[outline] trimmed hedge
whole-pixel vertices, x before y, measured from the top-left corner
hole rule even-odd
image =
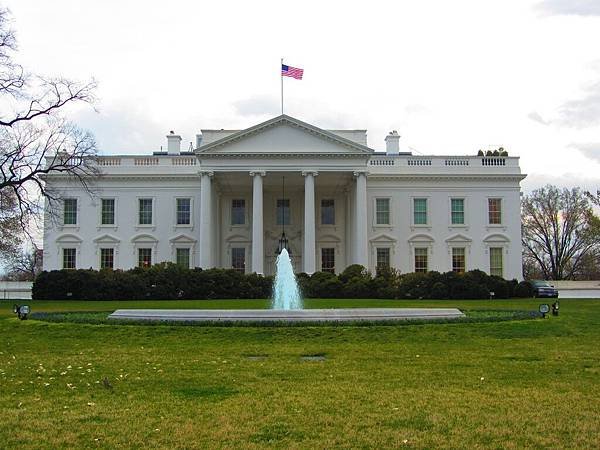
[[[230,269],[186,269],[172,263],[161,263],[148,268],[136,268],[129,270],[61,270],[41,273],[33,283],[32,298],[39,300],[62,300],[66,299],[89,300],[183,299],[270,298],[272,289],[273,278],[254,274],[243,274]],[[327,272],[317,272],[310,276],[301,272],[297,277],[303,296],[309,298],[379,298],[402,299],[484,299],[490,297],[490,292],[494,292],[494,298],[531,297],[533,293],[531,283],[510,281],[475,270],[463,274],[434,272],[401,274],[393,269],[380,270],[375,277],[361,265],[351,265],[338,275]]]

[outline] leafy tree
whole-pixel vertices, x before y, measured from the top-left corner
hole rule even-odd
[[[534,191],[523,199],[522,206],[522,238],[525,265],[538,268],[544,278],[556,280],[575,278],[581,271],[583,262],[590,256],[597,257],[598,253],[599,220],[594,215],[587,197],[579,188],[567,189],[560,189],[550,184]]]
[[[11,18],[7,9],[0,8],[0,199],[2,206],[0,217],[0,238],[4,241],[5,236],[20,237],[15,231],[17,226],[27,234],[32,220],[40,218],[44,199],[49,202],[52,210],[52,205],[59,197],[61,193],[49,191],[45,182],[45,177],[61,175],[73,178],[87,186],[87,177],[97,175],[98,171],[94,164],[96,145],[93,136],[66,120],[61,113],[72,104],[94,102],[95,81],[81,83],[61,77],[44,77],[29,72],[13,60],[18,46],[15,33],[11,26]],[[8,249],[0,248],[3,255],[14,253],[14,247]]]

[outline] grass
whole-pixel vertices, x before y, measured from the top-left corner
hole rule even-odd
[[[11,312],[12,302],[0,302],[0,412],[0,447],[19,448],[477,448],[600,448],[600,300],[561,300],[561,316],[546,319],[400,326],[239,327],[155,326],[58,323],[34,320],[18,321]],[[107,312],[119,308],[228,308],[267,307],[268,301],[227,300],[223,301],[139,302],[30,302],[33,312]],[[540,301],[457,301],[309,300],[307,307],[413,306],[456,307],[470,311],[490,311],[536,310]]]

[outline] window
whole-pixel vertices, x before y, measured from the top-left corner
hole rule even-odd
[[[190,249],[188,248],[177,248],[176,251],[176,264],[185,268],[189,268],[190,266]]]
[[[277,199],[277,206],[276,210],[277,212],[277,220],[276,225],[290,225],[291,222],[290,217],[290,199]]]
[[[498,198],[489,198],[488,201],[488,206],[489,224],[501,224],[502,214],[501,215],[502,209],[502,199]]]
[[[375,206],[376,206],[376,225],[390,225],[390,198],[377,198]]]
[[[64,225],[77,225],[77,199],[73,198],[69,198],[64,200],[64,214],[63,221]]]
[[[101,199],[101,225],[115,225],[115,199]]]
[[[191,222],[191,198],[176,198],[176,215],[177,225],[189,225]]]
[[[503,277],[503,248],[499,247],[494,247],[489,249],[490,261],[490,275],[494,275],[496,276]]]
[[[103,269],[113,269],[114,265],[114,249],[112,248],[101,248],[100,261],[100,268]]]
[[[231,256],[232,260],[231,264],[233,269],[244,274],[245,270],[245,248],[232,248]]]
[[[451,225],[464,225],[465,222],[464,217],[464,199],[460,198],[451,198]]]
[[[152,264],[152,249],[150,248],[139,248],[138,251],[138,266],[143,268],[150,267]]]
[[[74,248],[64,248],[63,251],[63,269],[75,269],[76,267],[76,249]]]
[[[335,248],[321,248],[322,264],[322,271],[325,272],[335,273]]]
[[[390,248],[377,248],[376,251],[376,266],[377,270],[384,269],[388,269],[390,266]]]
[[[335,203],[333,199],[321,199],[321,225],[335,225]]]
[[[152,225],[153,221],[152,212],[152,206],[153,200],[150,198],[140,198],[139,201],[139,225]]]
[[[466,268],[465,263],[465,248],[452,247],[452,271],[459,273],[464,273]]]
[[[414,248],[414,272],[428,272],[428,248]]]
[[[245,225],[245,199],[233,199],[231,205],[231,225]]]
[[[413,201],[413,221],[414,225],[427,225],[427,199],[423,198],[414,198]]]

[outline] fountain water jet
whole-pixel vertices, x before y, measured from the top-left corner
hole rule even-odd
[[[276,274],[273,286],[273,290],[272,309],[279,310],[294,310],[303,309],[303,302],[299,287],[294,273],[289,254],[286,248],[283,248],[276,260]]]

